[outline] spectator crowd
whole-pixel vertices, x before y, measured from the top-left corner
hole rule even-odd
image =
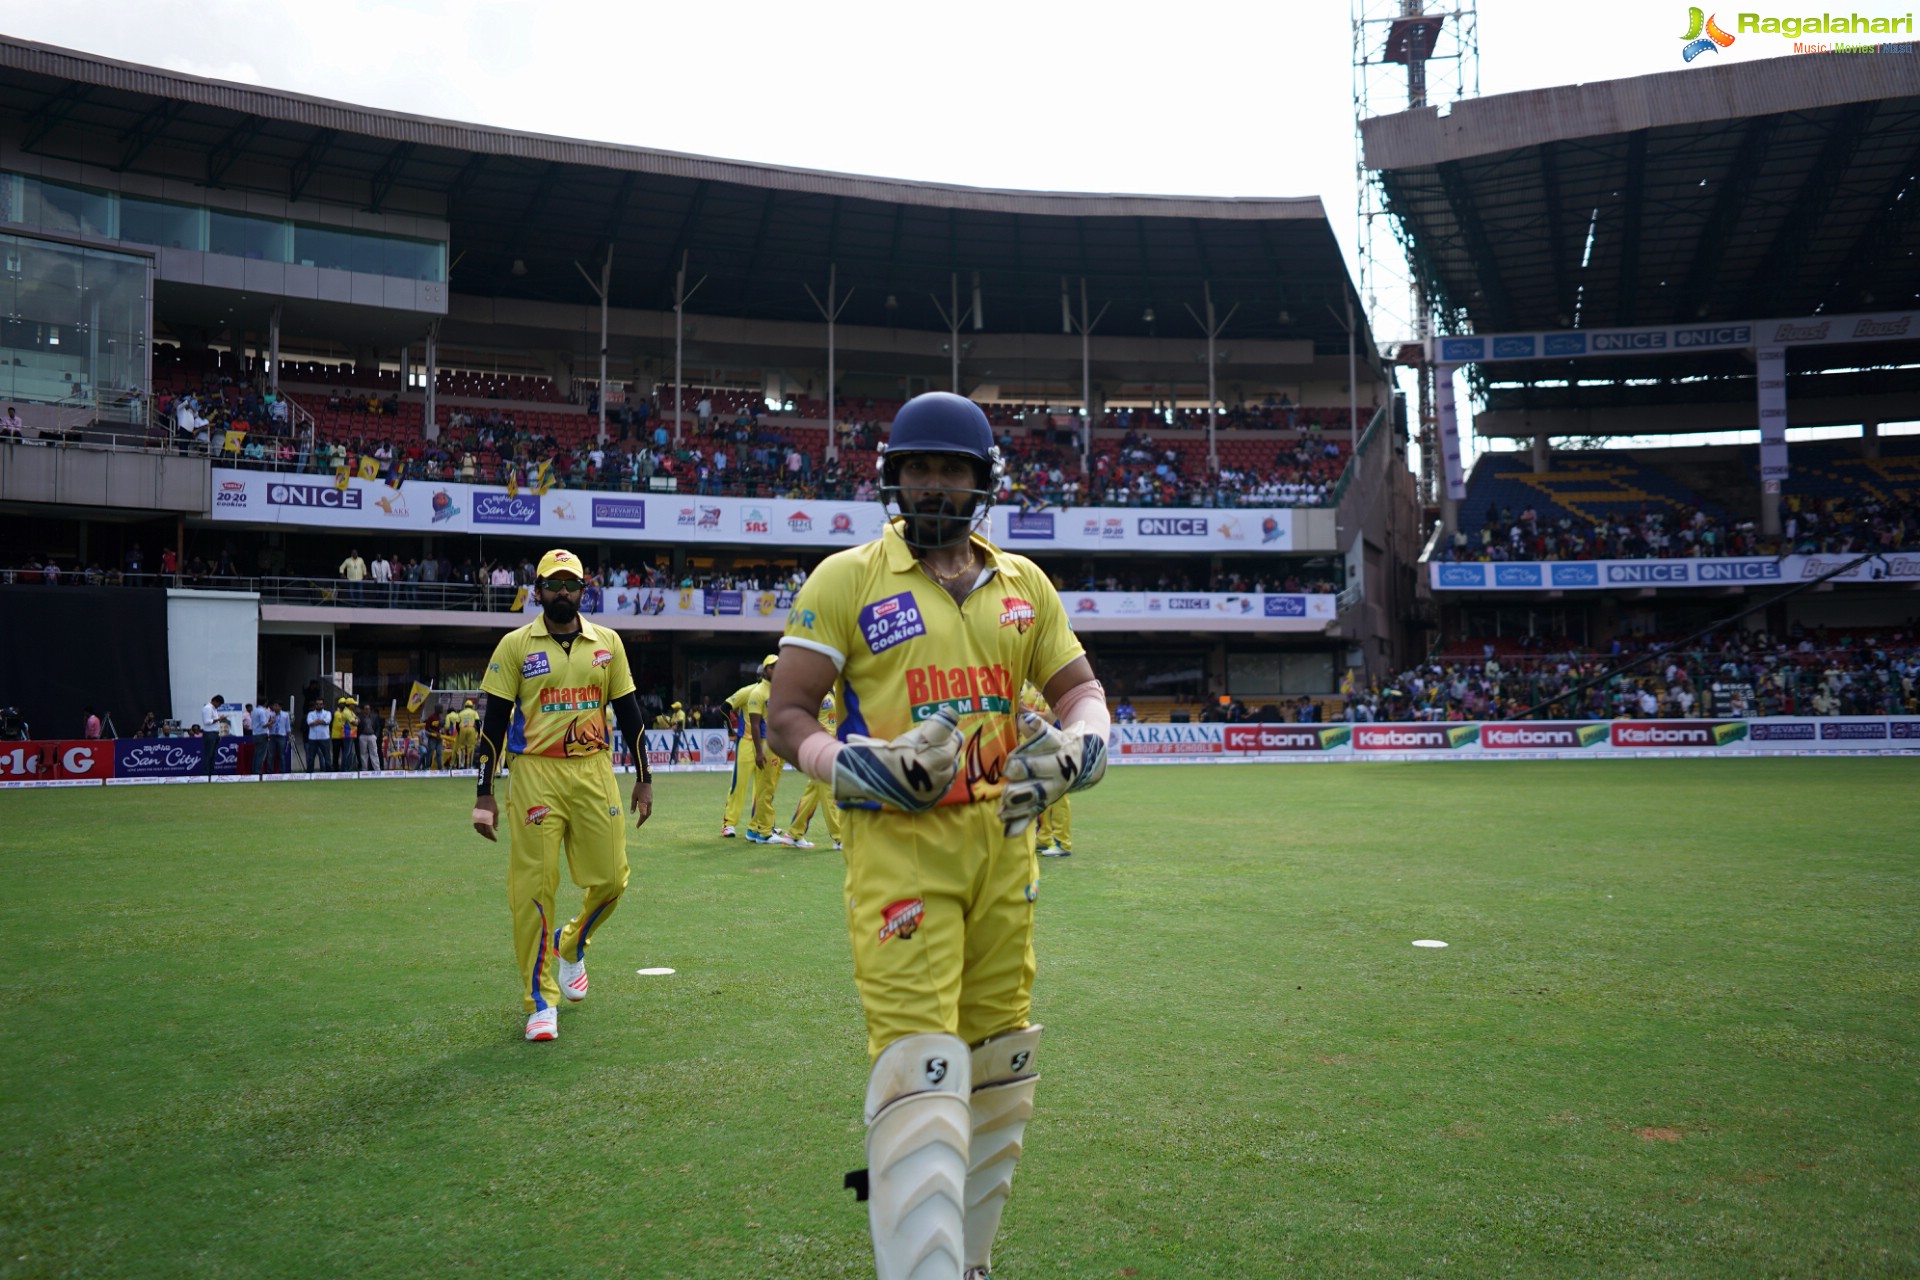
[[[1652,645],[1648,661],[1548,707],[1538,718],[1561,720],[1592,719],[1920,714],[1920,640],[1911,626],[1880,633],[1850,635],[1800,631],[1784,638],[1737,630],[1684,651]],[[1635,654],[1635,645],[1622,641],[1606,652],[1531,653],[1500,656],[1491,647],[1479,658],[1442,657],[1413,667],[1390,680],[1351,684],[1341,691],[1348,721],[1495,721],[1514,717],[1603,675]]]

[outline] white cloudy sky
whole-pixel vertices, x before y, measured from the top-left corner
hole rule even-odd
[[[1352,0],[1192,0],[1170,5],[1013,0],[938,5],[829,0],[811,5],[744,0],[726,4],[500,0],[141,0],[0,0],[0,29],[13,36],[140,63],[396,110],[525,130],[753,161],[979,186],[1214,195],[1319,195],[1355,272],[1355,148],[1352,105]],[[1618,0],[1602,9],[1555,0],[1480,0],[1477,17],[1482,95],[1679,70],[1689,5],[1675,0]],[[1702,56],[1702,65],[1786,55],[1791,43],[1777,36],[1737,36],[1732,48]],[[1854,0],[1853,12],[1905,14],[1907,0]],[[1391,9],[1386,0],[1363,0],[1370,12]]]
[[[1219,195],[1320,195],[1349,255],[1355,234],[1350,5],[1339,0],[1192,0],[1172,6],[1021,0],[934,5],[837,0],[811,5],[743,0],[728,4],[405,0],[144,0],[0,0],[0,31],[129,61],[421,114],[577,137],[764,162],[984,186]],[[1602,11],[1549,0],[1481,0],[1478,18],[1482,94],[1680,69],[1687,5],[1669,0],[1619,0]],[[1776,55],[1786,47],[1777,37],[1748,37],[1708,62]]]

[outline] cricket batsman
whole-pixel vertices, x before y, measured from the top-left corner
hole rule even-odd
[[[931,392],[909,401],[894,419],[880,459],[881,497],[891,516],[882,537],[824,560],[802,587],[788,615],[769,712],[774,748],[831,791],[846,812],[845,915],[873,1064],[865,1102],[867,1170],[848,1178],[866,1196],[877,1271],[882,1280],[984,1278],[1033,1105],[1039,1026],[1030,1022],[1038,869],[1031,823],[1062,794],[1094,785],[1104,776],[1110,720],[1100,686],[1046,575],[1026,558],[1000,550],[980,534],[1003,465],[985,414],[963,396]],[[1068,729],[1019,713],[1019,690],[1028,679],[1042,690]],[[841,713],[838,733],[827,733],[816,716],[829,692]]]
[[[505,634],[494,650],[481,686],[489,698],[479,742],[477,792],[471,823],[480,835],[494,842],[501,814],[492,790],[496,766],[509,756],[510,786],[505,816],[509,842],[508,892],[529,1042],[557,1039],[557,1002],[583,1000],[589,990],[584,955],[596,931],[611,917],[629,881],[623,813],[612,766],[609,710],[629,742],[643,742],[643,717],[623,644],[617,632],[583,621],[578,612],[585,584],[578,559],[566,550],[554,549],[539,561],[535,590],[542,612],[533,622]],[[585,891],[581,912],[562,926],[555,922],[560,857],[563,848],[573,882]],[[629,802],[639,826],[652,815],[652,780],[644,750],[632,753],[638,772]]]

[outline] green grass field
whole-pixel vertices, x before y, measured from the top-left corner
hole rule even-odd
[[[1117,769],[1075,808],[1075,858],[1043,862],[1036,1018],[1047,1024],[1037,1113],[996,1258],[996,1277],[1564,1276],[1884,1276],[1920,1274],[1920,768],[1908,760],[1858,760]],[[356,1276],[854,1277],[872,1274],[863,1213],[839,1181],[862,1162],[859,1107],[868,1067],[839,908],[840,857],[718,839],[723,776],[662,777],[658,816],[633,845],[634,887],[592,951],[592,998],[563,1012],[557,1044],[525,1044],[508,939],[503,852],[471,835],[466,782],[142,787],[0,793],[5,1036],[0,1056],[0,1276],[173,1277]]]

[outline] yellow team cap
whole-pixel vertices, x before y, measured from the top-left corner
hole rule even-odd
[[[676,709],[674,710],[682,709],[682,703],[677,701],[671,704],[671,709]]]
[[[567,550],[557,548],[548,551],[539,562],[536,573],[536,578],[546,578],[562,572],[584,580],[584,575],[577,557]]]
[[[765,656],[762,665],[764,667],[769,667],[774,665],[778,660],[778,652]]]

